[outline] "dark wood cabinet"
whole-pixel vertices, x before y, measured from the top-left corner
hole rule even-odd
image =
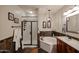
[[[10,52],[14,52],[14,46],[13,39],[14,38],[10,37],[8,38],[7,38],[3,40],[0,41],[0,52],[5,51]]]
[[[66,45],[66,51],[69,53],[76,53],[78,51],[72,47],[68,45]]]
[[[60,53],[74,53],[78,52],[76,49],[70,46],[64,42],[59,39],[57,39],[57,52]]]
[[[13,40],[11,39],[7,39],[5,45],[6,43],[6,49],[11,51],[12,53],[13,49]]]
[[[66,47],[64,42],[60,41],[62,40],[57,39],[57,52],[60,53],[65,53],[66,51],[65,47]]]
[[[0,50],[5,50],[6,46],[5,43],[7,42],[5,40],[1,40],[0,43]]]

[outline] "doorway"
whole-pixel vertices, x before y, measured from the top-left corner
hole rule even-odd
[[[36,21],[22,21],[22,40],[23,38],[22,43],[22,48],[33,47],[37,47],[38,45],[37,34],[38,22]]]

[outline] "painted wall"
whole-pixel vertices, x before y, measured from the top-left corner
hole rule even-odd
[[[51,23],[51,28],[43,28],[42,24],[44,20],[45,21],[47,22],[48,21],[47,17],[48,19],[48,10],[46,13],[43,8],[39,8],[38,13],[38,27],[39,31],[52,31],[53,29],[53,17],[50,18],[52,18]],[[45,12],[45,13],[44,14],[44,12]],[[51,16],[52,16],[52,15],[51,14]],[[46,25],[47,25],[47,24],[46,23]]]
[[[18,6],[13,6],[9,5],[7,6],[3,5],[5,6],[0,6],[0,40],[11,36],[13,35],[13,29],[10,27],[13,25],[19,25],[21,24],[17,24],[12,21],[9,21],[8,18],[8,12],[12,12],[15,16],[16,18],[17,16],[20,20],[20,21],[24,19],[21,19],[22,12],[23,13],[24,13],[22,9]],[[41,9],[40,7],[38,10],[38,27],[39,31],[52,31],[53,30],[62,32],[62,28],[64,23],[65,23],[65,16],[64,18],[63,13],[73,7],[74,6],[64,6],[64,7],[54,14],[52,15],[51,13],[51,19],[52,17],[51,24],[51,28],[43,28],[42,26],[42,22],[45,21],[47,22],[48,20],[47,21],[48,14],[46,11],[44,14],[43,8]]]
[[[54,14],[53,13],[53,17],[54,21],[53,19],[53,25],[54,27],[53,28],[55,31],[62,32],[63,24],[66,24],[66,17],[62,14],[72,8],[74,7],[72,6],[65,6],[59,10]]]
[[[9,12],[13,13],[15,17],[19,18],[20,21],[19,22],[21,21],[21,15],[23,14],[19,14],[18,11],[22,11],[21,7],[20,9],[19,6],[6,5],[1,5],[0,8],[0,40],[7,38],[13,35],[13,28],[10,27],[14,25],[15,26],[16,25],[20,25],[22,23],[17,24],[12,21],[8,20],[8,12]]]
[[[63,33],[62,32],[63,23],[64,25],[66,23],[66,19],[64,15],[63,17],[63,13],[70,9],[74,7],[75,6],[65,6],[53,15],[54,20],[53,23],[54,27],[53,27],[55,31]],[[79,38],[79,34],[72,33],[68,32],[64,33],[66,34],[73,37]],[[73,22],[72,26],[74,24]],[[78,28],[77,26],[76,28]]]

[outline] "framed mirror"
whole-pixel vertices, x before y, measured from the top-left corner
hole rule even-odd
[[[12,21],[14,21],[14,14],[10,12],[8,12],[8,19]]]
[[[46,21],[43,21],[42,25],[44,29],[45,27],[46,29]]]
[[[14,23],[19,23],[19,18],[14,18]]]
[[[51,21],[49,21],[51,20],[47,21],[47,28],[51,28]]]
[[[66,18],[66,31],[68,32],[75,33],[79,34],[79,14],[77,14]]]

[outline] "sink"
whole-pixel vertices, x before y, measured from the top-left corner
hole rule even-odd
[[[68,37],[66,36],[58,36],[58,38],[65,39],[69,40],[68,39]]]
[[[72,38],[70,39],[69,37],[65,36],[58,36],[60,37],[56,37],[63,41],[67,43],[69,42],[72,43],[73,39]]]

